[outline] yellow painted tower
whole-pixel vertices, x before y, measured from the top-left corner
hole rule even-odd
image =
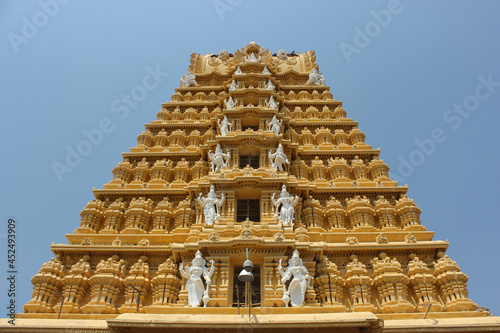
[[[45,263],[33,280],[33,296],[17,319],[26,331],[121,332],[148,332],[237,329],[302,331],[310,327],[322,332],[414,332],[455,331],[470,327],[479,332],[500,330],[499,321],[468,298],[467,277],[455,262],[445,254],[449,242],[432,239],[434,234],[421,224],[419,207],[406,195],[407,189],[389,178],[389,167],[378,157],[380,151],[367,144],[357,122],[349,118],[340,101],[335,100],[318,68],[314,51],[290,54],[280,49],[275,55],[253,42],[232,54],[225,50],[217,54],[192,54],[189,70],[181,79],[181,85],[137,138],[138,144],[128,152],[112,171],[113,179],[101,189],[94,190],[95,198],[80,212],[81,222],[73,234],[67,235],[68,244],[53,244],[51,248],[56,257]],[[253,281],[245,283],[244,274],[253,275]],[[5,331],[9,326],[1,324],[0,331]]]

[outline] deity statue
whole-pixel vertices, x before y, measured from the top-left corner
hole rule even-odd
[[[210,272],[206,266],[206,262],[202,257],[202,253],[198,250],[195,257],[192,261],[192,266],[186,266],[185,270],[183,261],[179,266],[179,270],[182,276],[187,280],[186,289],[188,293],[188,307],[199,307],[203,299],[204,307],[206,307],[210,298],[208,294],[211,282],[211,278],[214,272],[215,267],[214,264],[214,259],[210,260],[211,265]],[[206,282],[206,288],[204,285],[201,276]]]
[[[181,77],[180,82],[181,87],[198,86],[195,75],[190,71],[188,70],[186,74]]]
[[[307,268],[303,265],[302,260],[299,256],[298,250],[295,250],[289,262],[289,264],[285,271],[283,271],[281,263],[282,259],[279,260],[279,264],[277,268],[282,278],[281,280],[283,285],[284,294],[282,298],[286,305],[290,302],[292,306],[301,306],[305,299],[305,295],[307,288],[311,288],[310,282],[312,278],[308,273]],[[287,291],[286,282],[291,279],[292,278]]]
[[[282,124],[283,120],[277,120],[276,115],[274,115],[271,121],[266,121],[267,126],[269,131],[273,131],[274,133],[274,135],[279,135],[280,128]]]
[[[265,66],[262,72],[262,74],[266,75],[270,75],[271,74],[267,67],[268,66]]]
[[[225,106],[227,110],[231,110],[236,106],[236,102],[232,99],[232,97],[231,95],[227,101],[224,101]]]
[[[267,83],[265,85],[266,90],[274,91],[275,87],[270,79],[269,79]]]
[[[234,75],[243,75],[243,72],[242,72],[240,67],[238,65],[236,72],[235,70]]]
[[[269,151],[268,156],[270,160],[271,164],[273,168],[279,168],[280,171],[283,171],[283,164],[290,164],[290,163],[286,155],[283,150],[283,149],[281,142],[275,152],[276,153],[271,153],[271,151]]]
[[[285,60],[287,59],[287,55],[285,50],[281,49],[276,52],[276,54],[277,58],[281,60]]]
[[[237,87],[237,82],[236,84],[235,80],[232,80],[232,81],[229,87],[229,91],[234,91]]]
[[[272,95],[267,102],[266,100],[266,106],[271,109],[277,109],[279,105],[279,102],[276,102],[273,97]]]
[[[218,57],[220,60],[225,61],[229,59],[230,55],[230,53],[226,50],[224,49],[219,52]]]
[[[199,193],[198,201],[200,205],[204,210],[205,223],[208,225],[212,225],[216,222],[219,222],[221,218],[220,209],[224,203],[225,197],[224,193],[222,193],[221,197],[222,198],[218,199],[213,185],[210,186],[210,191],[205,199],[202,194],[203,193]]]
[[[222,122],[218,118],[218,123],[220,130],[222,136],[226,136],[227,133],[231,131],[232,131],[233,123],[233,122],[230,123],[226,115],[224,115]]]
[[[286,190],[286,185],[282,185],[282,190],[277,201],[275,198],[275,193],[272,194],[271,200],[276,209],[274,217],[275,222],[278,218],[278,209],[281,204],[281,208],[279,218],[282,222],[284,226],[292,226],[294,218],[294,207],[297,205],[299,198],[296,194],[295,197],[291,196]]]
[[[317,69],[313,69],[309,75],[309,78],[307,82],[306,81],[306,85],[325,85],[325,79],[323,75],[324,74],[319,73]]]
[[[229,149],[226,149],[226,153],[223,153],[223,151],[219,143],[218,143],[216,147],[215,153],[214,153],[210,150],[209,149],[208,156],[211,162],[211,168],[212,172],[216,172],[217,171],[222,167],[228,166],[227,165],[228,161],[230,157]]]
[[[245,61],[250,62],[258,62],[260,58],[261,57],[257,58],[255,55],[255,53],[251,53],[250,57],[246,56],[245,57]]]

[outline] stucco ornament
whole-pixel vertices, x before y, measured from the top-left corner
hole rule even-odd
[[[272,95],[267,102],[266,100],[266,106],[271,109],[277,109],[279,105],[279,102],[276,102],[273,97]]]
[[[275,87],[271,80],[269,79],[267,83],[265,85],[266,90],[274,91]]]
[[[231,110],[236,106],[236,102],[231,98],[233,97],[228,97],[230,98],[226,101],[224,101],[225,106],[227,110]]]
[[[230,53],[226,50],[224,49],[219,52],[218,57],[220,60],[225,61],[229,59],[230,55]]]
[[[236,72],[235,70],[234,75],[243,75],[243,72],[242,72],[240,67],[238,65]]]
[[[198,86],[195,75],[190,71],[188,70],[186,74],[185,74],[181,77],[180,82],[181,87]]]
[[[274,135],[279,135],[279,133],[283,120],[277,120],[276,116],[275,114],[271,120],[272,121],[266,121],[267,126],[269,131],[273,131],[274,133]]]
[[[224,193],[221,194],[221,198],[219,200],[215,191],[214,185],[211,185],[210,191],[205,199],[202,193],[199,193],[198,201],[200,205],[204,210],[205,224],[213,226],[214,222],[219,222],[221,218],[221,214],[220,213],[221,207],[224,203],[225,197]]]
[[[230,123],[226,115],[224,115],[223,120],[218,119],[218,123],[220,130],[222,136],[226,136],[227,133],[232,131],[233,123],[233,122]]]
[[[276,209],[274,217],[275,222],[279,218],[284,226],[292,226],[294,218],[294,207],[297,205],[299,198],[296,194],[295,197],[289,195],[286,189],[286,185],[282,185],[282,190],[280,194],[278,199],[275,199],[275,194],[274,192],[271,198],[272,202]],[[278,210],[281,205],[281,208],[278,216]]]
[[[210,260],[211,266],[210,271],[206,266],[206,262],[202,257],[202,253],[198,250],[195,257],[192,261],[192,265],[185,268],[183,262],[179,265],[179,270],[182,276],[187,279],[186,288],[188,295],[188,303],[187,307],[199,307],[202,300],[205,308],[210,298],[208,294],[211,282],[211,278],[215,270],[214,259]],[[205,286],[203,283],[202,276],[205,281]]]
[[[250,56],[246,56],[245,58],[246,62],[254,63],[259,62],[260,58],[261,57],[257,57],[256,58],[255,53],[251,53],[251,55]]]
[[[282,278],[281,281],[282,281],[284,294],[282,299],[287,306],[289,306],[289,302],[292,306],[300,306],[304,303],[306,290],[311,287],[310,282],[312,278],[308,273],[307,268],[303,265],[302,260],[299,256],[298,250],[295,250],[289,262],[289,265],[284,272],[282,268],[282,259],[279,260],[278,270]],[[291,279],[288,290],[286,289],[286,282]]]
[[[323,75],[324,74],[319,73],[317,69],[313,69],[309,75],[309,78],[307,82],[305,83],[308,85],[325,85],[325,79]]]
[[[237,86],[237,84],[235,80],[231,80],[233,81],[231,82],[229,87],[229,91],[233,91],[236,90]]]
[[[216,147],[215,153],[214,153],[210,150],[209,149],[208,156],[211,162],[211,168],[212,172],[220,171],[218,170],[222,167],[228,166],[227,165],[228,161],[230,157],[230,154],[228,149],[226,149],[226,153],[224,153],[222,149],[218,143]]]
[[[285,50],[283,49],[281,49],[276,52],[276,54],[277,58],[281,60],[287,60],[287,55]]]
[[[282,144],[280,143],[278,147],[275,152],[276,153],[272,153],[272,151],[269,151],[268,156],[270,160],[271,164],[273,168],[277,168],[281,171],[283,171],[283,164],[290,164],[290,163],[286,155],[283,150]]]

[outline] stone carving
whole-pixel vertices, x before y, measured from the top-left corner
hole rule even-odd
[[[85,245],[88,246],[93,245],[93,242],[91,238],[84,238],[81,242],[80,246],[81,245]]]
[[[273,168],[277,168],[281,171],[283,171],[283,164],[290,164],[290,163],[284,151],[281,142],[278,147],[275,152],[276,153],[272,153],[272,151],[269,151],[268,156],[270,161]]]
[[[274,241],[278,242],[282,242],[285,238],[284,234],[280,232],[276,233],[273,236]]]
[[[224,104],[227,110],[231,110],[236,106],[236,102],[232,99],[232,97],[231,95],[227,101],[224,101]]]
[[[232,80],[232,81],[229,87],[229,91],[234,91],[237,87],[237,82],[236,84],[235,80]]]
[[[144,238],[142,238],[138,243],[137,245],[140,246],[149,246],[150,242],[148,239]]]
[[[219,52],[218,57],[221,61],[225,61],[229,59],[230,55],[230,53],[226,50],[224,49]]]
[[[267,66],[265,66],[262,72],[262,74],[266,75],[270,75],[271,74],[267,68]]]
[[[312,278],[308,273],[307,268],[303,265],[302,260],[299,256],[298,250],[295,250],[292,257],[289,261],[289,265],[284,272],[282,268],[282,259],[279,260],[279,264],[277,268],[282,278],[281,281],[283,285],[283,290],[284,294],[282,298],[287,307],[290,302],[292,306],[301,306],[305,299],[305,295],[307,288],[311,288],[310,282]],[[286,282],[291,279],[292,278],[287,291]]]
[[[208,156],[211,162],[211,168],[212,172],[217,172],[222,167],[228,166],[227,165],[227,163],[230,157],[229,149],[226,149],[226,153],[223,153],[223,151],[219,143],[218,143],[216,147],[215,153],[214,153],[210,150],[209,149]]]
[[[376,242],[380,244],[388,244],[388,240],[387,236],[386,236],[382,233],[380,233],[376,238]]]
[[[405,241],[407,243],[417,243],[417,241],[416,237],[412,234],[408,234],[407,236],[406,234]]]
[[[269,131],[273,131],[274,133],[274,135],[279,135],[280,130],[283,120],[277,120],[276,116],[275,114],[271,120],[272,121],[266,121],[267,126]]]
[[[216,242],[220,240],[220,236],[219,233],[215,232],[213,232],[209,235],[208,240],[209,240],[213,242]]]
[[[119,238],[118,236],[114,241],[113,239],[112,245],[115,246],[121,246],[122,242]]]
[[[188,70],[186,74],[181,77],[180,82],[181,87],[198,86],[195,75],[190,71]]]
[[[267,107],[274,110],[278,108],[279,104],[279,102],[276,102],[273,97],[274,96],[270,96],[269,100],[267,101],[266,102],[266,107]]]
[[[205,308],[210,299],[209,294],[209,290],[211,282],[211,278],[215,270],[214,259],[210,260],[211,266],[210,271],[206,266],[206,262],[202,257],[202,253],[198,250],[192,262],[191,266],[187,266],[184,269],[184,262],[180,263],[179,270],[182,276],[187,279],[186,288],[188,295],[188,307],[199,307],[203,299],[204,306]],[[202,276],[205,281],[206,286],[203,285]]]
[[[281,49],[276,52],[276,54],[277,58],[281,60],[287,60],[287,55],[285,50]]]
[[[261,57],[257,58],[255,55],[255,53],[251,53],[251,55],[250,56],[246,56],[245,59],[248,62],[254,63],[259,62],[260,58]]]
[[[282,190],[278,199],[275,199],[275,194],[274,192],[271,198],[272,202],[276,209],[274,216],[274,221],[278,220],[278,209],[281,204],[281,208],[280,212],[279,217],[284,226],[292,226],[294,218],[294,208],[298,202],[299,198],[296,194],[295,197],[291,196],[286,190],[286,185],[282,185]]]
[[[319,73],[317,69],[313,69],[309,75],[309,78],[307,82],[305,83],[308,85],[325,85],[325,79],[323,75],[324,74]]]
[[[225,114],[222,121],[222,123],[220,119],[218,119],[218,124],[222,136],[226,136],[227,133],[232,131],[233,123],[234,122],[229,122],[227,117]]]
[[[243,72],[242,72],[240,67],[238,66],[237,70],[234,72],[234,75],[243,75]]]
[[[355,237],[348,237],[347,236],[346,241],[349,245],[354,245],[359,244],[359,240]]]
[[[221,196],[219,200],[218,198],[213,185],[211,185],[210,190],[206,198],[199,192],[198,202],[204,210],[205,224],[208,225],[212,225],[216,222],[219,222],[221,218],[220,211],[221,206],[224,204],[225,198],[224,192]]]
[[[274,91],[275,87],[273,83],[272,83],[270,79],[269,79],[267,83],[265,85],[266,90],[273,91]]]

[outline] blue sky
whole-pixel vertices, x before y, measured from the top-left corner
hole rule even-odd
[[[499,163],[500,47],[497,39],[500,34],[500,1],[257,1],[243,0],[189,1],[74,1],[65,0],[19,1],[3,0],[0,4],[0,30],[1,176],[1,217],[0,237],[2,252],[6,252],[7,219],[11,216],[17,221],[18,309],[30,299],[31,287],[30,279],[51,256],[50,243],[67,243],[64,234],[71,233],[80,224],[79,212],[93,197],[91,190],[112,180],[111,169],[122,159],[121,154],[137,144],[136,137],[148,122],[155,119],[161,103],[169,100],[188,66],[191,53],[218,53],[222,48],[233,52],[253,41],[273,52],[279,49],[301,52],[314,48],[320,68],[335,98],[343,101],[348,116],[358,121],[368,144],[381,148],[381,157],[391,168],[391,177],[409,186],[408,194],[422,209],[422,224],[436,232],[435,239],[451,241],[447,253],[469,277],[470,299],[500,316],[498,280],[500,276],[498,210]],[[86,156],[71,160],[70,171],[57,176],[53,168],[55,162],[67,165],[68,149],[85,151]],[[154,87],[127,103],[126,96],[140,89],[147,74],[155,78]],[[81,143],[96,129],[106,132],[90,146]],[[7,303],[6,286],[3,281],[0,285],[0,303]],[[0,268],[6,272],[6,254],[0,257]]]

